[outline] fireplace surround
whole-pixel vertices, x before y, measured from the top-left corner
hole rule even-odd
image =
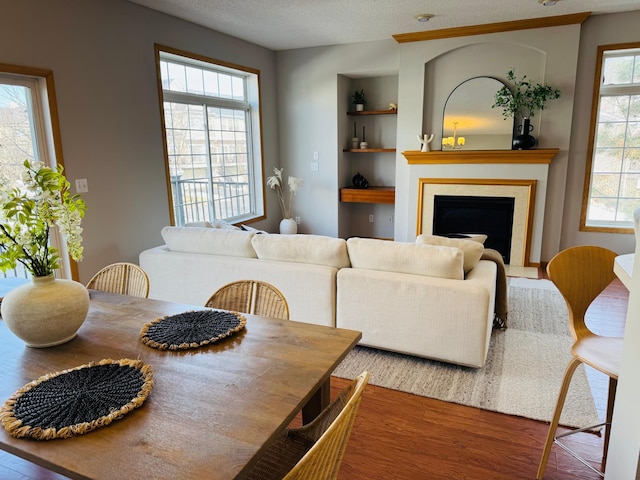
[[[468,205],[472,205],[474,198],[483,197],[487,199],[496,198],[508,198],[513,199],[513,218],[510,235],[509,259],[508,264],[514,266],[529,266],[535,195],[537,180],[479,179],[448,178],[419,178],[418,225],[417,234],[437,234],[433,229],[434,222],[435,200],[436,196],[468,197],[469,201]],[[486,233],[477,230],[477,225],[471,225],[469,231],[456,233]]]
[[[541,253],[549,170],[550,163],[559,151],[552,147],[526,150],[491,150],[479,151],[469,150],[424,152],[414,151],[402,151],[409,167],[406,186],[412,190],[410,196],[416,201],[408,208],[416,220],[415,234],[432,234],[434,195],[451,195],[493,197],[514,197],[514,217],[509,266],[514,267],[539,267]],[[413,232],[407,232],[410,239]]]

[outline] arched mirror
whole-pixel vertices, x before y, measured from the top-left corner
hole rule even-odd
[[[503,82],[491,77],[475,77],[461,83],[450,94],[445,104],[443,118],[442,150],[460,149],[467,150],[512,150],[512,140],[514,128],[514,122],[512,117],[505,119],[502,114],[502,108],[491,108],[495,101],[495,93],[504,86]]]

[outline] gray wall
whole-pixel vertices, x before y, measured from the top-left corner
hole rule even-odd
[[[271,171],[278,157],[275,74],[275,54],[271,51],[122,0],[23,0],[14,2],[4,1],[2,7],[3,26],[0,30],[0,63],[51,69],[54,73],[64,158],[68,178],[88,178],[89,192],[83,195],[89,208],[83,223],[85,259],[79,263],[80,281],[85,282],[102,266],[117,261],[137,261],[140,251],[162,243],[159,230],[169,223],[169,215],[153,44],[160,44],[261,70],[264,160],[266,172]],[[277,201],[269,204],[269,220],[255,226],[276,228],[279,217]]]

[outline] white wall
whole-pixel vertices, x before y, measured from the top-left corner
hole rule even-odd
[[[269,50],[194,25],[122,0],[22,0],[2,3],[3,25],[0,29],[0,63],[51,69],[54,75],[66,174],[72,178],[88,178],[89,193],[83,195],[89,208],[83,223],[85,259],[79,263],[80,281],[85,282],[102,266],[117,261],[137,261],[140,251],[162,243],[159,230],[169,223],[169,213],[154,54],[154,43],[160,44],[261,70],[264,157],[266,170],[271,170],[278,156],[275,77],[275,54]],[[275,196],[269,208],[269,221],[275,230],[279,217]]]

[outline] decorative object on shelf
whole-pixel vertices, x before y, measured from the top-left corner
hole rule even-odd
[[[364,188],[362,189],[368,188],[369,184],[366,178],[363,176],[358,172],[357,173],[352,179],[352,183],[354,187],[359,188]]]
[[[297,234],[297,225],[296,221],[292,218],[285,218],[280,221],[279,227],[279,234]]]
[[[364,125],[362,130],[363,132],[362,142],[360,144],[360,149],[366,149],[368,148],[368,144],[366,141],[365,127]]]
[[[529,134],[534,128],[530,124],[530,118],[534,116],[536,110],[543,110],[547,102],[551,100],[560,98],[561,94],[560,90],[547,85],[532,82],[528,80],[526,75],[517,78],[513,69],[508,71],[506,79],[514,84],[511,88],[506,85],[499,89],[495,96],[495,102],[491,108],[499,107],[503,109],[503,118],[515,117],[517,120],[522,118],[522,124],[519,125],[520,129],[520,133],[514,138],[513,145],[513,149],[528,149],[534,146],[536,142],[534,137]],[[529,137],[533,138],[533,144],[531,140]]]
[[[388,110],[392,110],[396,111],[397,109],[397,104],[395,103],[389,103],[389,105]]]
[[[453,123],[454,127],[453,131],[453,135],[442,139],[442,143],[443,149],[459,149],[465,145],[466,141],[465,137],[457,136],[457,126],[459,122],[455,121]]]
[[[421,145],[421,147],[420,151],[423,152],[429,152],[430,148],[429,143],[433,140],[434,136],[434,134],[426,134],[422,135],[418,134],[417,138]]]
[[[279,169],[274,166],[274,175],[267,178],[267,185],[276,192],[281,209],[283,217],[283,221],[280,223],[280,233],[297,233],[297,224],[291,217],[293,198],[299,189],[304,185],[304,181],[300,178],[288,176],[289,196],[288,201],[285,201],[282,183],[282,173],[284,169]]]
[[[353,136],[351,140],[352,148],[352,149],[356,149],[359,148],[359,143],[360,141],[358,137],[357,138],[356,126],[356,122],[354,122],[353,129]]]
[[[513,149],[524,150],[532,148],[536,145],[536,138],[529,134],[533,129],[533,127],[530,123],[530,118],[524,118],[522,125],[519,125],[519,129],[520,133],[514,137],[513,144]]]
[[[364,106],[366,105],[366,101],[363,89],[359,91],[355,90],[353,94],[352,101],[356,108],[356,111],[364,111]]]
[[[63,168],[60,164],[56,170],[44,166],[42,162],[30,162],[26,160],[24,164],[25,169],[18,187],[0,185],[0,271],[14,269],[20,262],[32,276],[32,282],[11,290],[4,298],[1,305],[2,317],[9,329],[30,347],[46,347],[64,343],[74,338],[88,311],[89,297],[87,289],[81,284],[72,280],[54,278],[54,271],[60,267],[58,250],[49,244],[50,229],[57,226],[72,260],[82,261],[83,250],[80,224],[86,209],[85,203],[78,194],[70,195],[70,184],[63,174]]]

